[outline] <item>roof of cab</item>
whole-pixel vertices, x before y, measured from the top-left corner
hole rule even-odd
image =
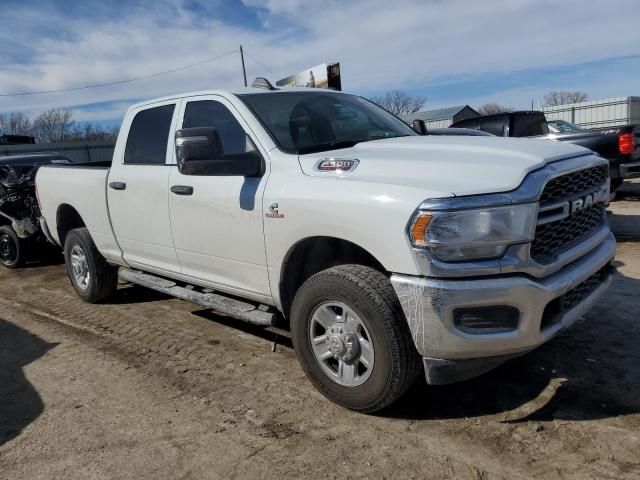
[[[222,95],[229,94],[233,95],[252,94],[285,94],[289,92],[313,92],[318,93],[322,92],[327,93],[343,94],[344,93],[336,90],[316,88],[294,87],[287,87],[281,88],[277,87],[273,91],[265,88],[247,87],[241,87],[232,89],[219,89],[188,92],[151,99],[131,105],[130,109],[133,109],[161,102],[188,97],[202,96],[207,95]]]

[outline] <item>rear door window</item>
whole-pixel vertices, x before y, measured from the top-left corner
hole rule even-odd
[[[125,164],[135,164],[158,165],[165,164],[167,150],[168,138],[175,106],[174,104],[170,104],[143,110],[136,114],[133,120],[128,136],[125,150],[124,161]]]

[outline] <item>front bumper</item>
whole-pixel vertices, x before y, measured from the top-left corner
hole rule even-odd
[[[619,165],[620,178],[627,179],[636,178],[640,177],[640,162],[636,162],[632,163],[627,163]]]
[[[588,279],[601,272],[611,263],[615,252],[615,240],[610,232],[606,239],[590,252],[559,271],[542,279],[535,279],[522,275],[499,276],[480,279],[439,279],[393,274],[391,280],[403,308],[417,351],[424,357],[426,366],[444,363],[450,367],[454,364],[466,363],[473,366],[471,375],[457,375],[457,381],[491,369],[503,361],[495,362],[501,357],[505,359],[527,352],[547,341],[586,313],[606,289],[611,280],[611,271],[607,271],[600,284],[568,309],[555,317],[551,324],[543,324],[545,309],[549,303],[571,291]],[[517,329],[503,333],[491,333],[473,334],[463,332],[454,326],[453,312],[461,307],[513,306],[520,311]],[[433,381],[430,383],[447,383],[440,381]],[[484,368],[482,364],[491,366]]]

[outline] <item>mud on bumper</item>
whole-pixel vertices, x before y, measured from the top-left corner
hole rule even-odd
[[[608,238],[588,254],[545,279],[534,279],[521,275],[462,280],[439,279],[393,274],[391,281],[402,305],[417,350],[424,358],[425,370],[428,383],[441,384],[464,380],[488,371],[509,359],[527,352],[546,342],[585,314],[608,287],[614,269],[611,265],[615,250],[615,241],[611,233]],[[456,323],[457,311],[491,311],[492,308],[506,308],[517,312],[512,328],[469,331]]]

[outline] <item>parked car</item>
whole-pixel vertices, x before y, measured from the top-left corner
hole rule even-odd
[[[259,325],[271,325],[281,317],[289,321],[295,350],[306,375],[326,397],[351,409],[371,413],[390,404],[406,392],[422,370],[431,385],[468,379],[541,345],[583,315],[605,290],[610,280],[615,242],[606,222],[607,162],[587,149],[559,142],[467,136],[421,136],[393,115],[358,96],[318,89],[275,89],[263,80],[263,87],[176,95],[133,105],[125,115],[111,166],[48,165],[39,169],[36,180],[43,216],[54,240],[64,248],[68,274],[77,294],[86,302],[100,302],[114,293],[118,277]]]
[[[72,163],[69,159],[59,154],[29,154],[17,156],[0,157],[0,263],[7,268],[16,268],[22,266],[27,258],[36,259],[42,255],[50,253],[53,244],[48,244],[47,240],[40,223],[40,212],[37,202],[35,191],[35,175],[39,167],[43,165]]]
[[[522,137],[535,137],[576,144],[592,150],[608,160],[611,180],[611,190],[615,191],[625,179],[640,177],[640,131],[637,126],[611,127],[600,129],[586,130],[562,120],[547,121],[543,112],[531,111],[518,111],[477,117],[456,122],[451,127],[456,127],[477,129],[501,136]]]

